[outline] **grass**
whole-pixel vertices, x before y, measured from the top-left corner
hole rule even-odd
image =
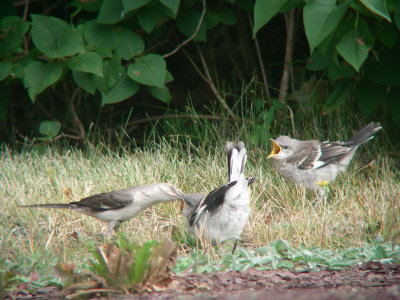
[[[18,266],[21,273],[29,275],[34,269],[43,278],[48,278],[48,268],[60,262],[75,262],[78,270],[88,265],[88,256],[84,246],[90,241],[103,241],[106,225],[93,218],[72,211],[49,209],[21,209],[20,205],[39,203],[62,203],[74,201],[93,194],[155,182],[168,182],[177,186],[187,193],[206,192],[227,181],[227,171],[223,140],[213,146],[194,145],[189,137],[180,136],[170,142],[161,141],[146,148],[129,151],[122,148],[116,153],[102,146],[86,151],[72,150],[57,151],[50,147],[16,154],[4,147],[0,153],[1,174],[0,179],[0,258],[3,269]],[[248,149],[248,162],[245,173],[249,176],[256,176],[257,180],[252,186],[252,215],[242,235],[241,249],[250,253],[279,240],[288,240],[291,247],[301,249],[318,247],[330,251],[361,247],[377,238],[398,243],[399,234],[400,198],[399,173],[392,158],[378,147],[375,140],[360,148],[348,169],[330,187],[328,202],[313,205],[314,194],[286,182],[276,174],[265,157],[270,150],[244,138]],[[179,215],[179,203],[165,203],[150,207],[129,222],[123,223],[121,229],[130,239],[140,241],[171,239],[173,232],[185,233],[184,217]],[[184,245],[177,245],[182,261],[192,258]],[[215,259],[228,259],[214,254]],[[55,277],[55,283],[61,283]]]

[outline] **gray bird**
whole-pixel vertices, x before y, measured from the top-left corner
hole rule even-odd
[[[94,217],[99,220],[108,223],[108,228],[107,235],[111,235],[113,228],[116,233],[122,222],[132,219],[143,210],[149,206],[161,202],[179,200],[183,200],[183,192],[171,184],[165,183],[155,183],[157,184],[144,185],[126,189],[117,190],[106,193],[96,194],[83,199],[78,202],[71,202],[67,204],[37,204],[22,206],[32,208],[38,207],[45,208],[53,208],[72,209],[86,215]]]
[[[223,242],[227,240],[235,240],[234,252],[236,245],[236,241],[240,236],[250,214],[250,192],[249,185],[255,181],[253,177],[247,179],[244,174],[244,170],[247,158],[246,150],[243,141],[236,144],[232,142],[227,142],[228,178],[228,183],[216,188],[207,195],[199,193],[195,194],[184,195],[182,213],[186,218],[188,230],[192,235],[198,236],[202,234],[214,242],[216,241]]]
[[[293,183],[301,185],[308,189],[317,190],[321,198],[324,194],[323,186],[334,180],[337,176],[339,172],[344,171],[350,162],[359,146],[363,143],[373,138],[373,135],[382,128],[379,123],[372,122],[353,135],[348,142],[322,142],[315,140],[302,141],[285,136],[281,136],[274,140],[272,138],[272,150],[268,158],[271,158],[272,165],[277,172],[283,177]]]

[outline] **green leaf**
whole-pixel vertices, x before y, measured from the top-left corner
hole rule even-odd
[[[119,46],[117,47],[116,51],[118,52],[122,59],[127,60],[128,60],[140,54],[144,51],[145,46],[144,42],[139,36],[139,35],[127,29],[124,29],[121,33],[121,42]]]
[[[137,83],[129,78],[125,73],[116,84],[106,93],[102,93],[102,100],[101,105],[103,106],[107,104],[111,104],[120,102],[132,96],[138,91],[139,87],[138,83]]]
[[[87,52],[89,53],[80,54],[70,59],[67,64],[69,68],[75,71],[79,71],[89,73],[95,74],[101,77],[103,76],[103,63],[102,59],[97,53],[93,52]]]
[[[281,7],[284,3],[284,1],[278,0],[257,0],[255,1],[254,10],[254,19],[253,38],[254,38],[256,34],[264,25],[268,23],[270,19],[274,17],[279,11]]]
[[[160,4],[161,3],[172,11],[174,16],[176,16],[179,8],[180,2],[180,0],[159,0]]]
[[[0,81],[4,80],[9,75],[11,71],[12,65],[10,62],[6,61],[2,62],[0,62]]]
[[[234,11],[229,7],[223,7],[218,11],[217,15],[220,22],[225,25],[233,25],[236,23],[236,19]]]
[[[99,23],[108,24],[113,24],[123,20],[125,13],[122,1],[120,0],[104,0],[99,12],[99,14],[97,19]]]
[[[96,50],[97,53],[103,57],[99,50],[101,49],[106,51],[112,56],[111,50],[112,52],[121,42],[122,36],[120,32],[118,31],[116,27],[109,25],[100,24],[94,21],[91,21],[84,24],[83,34],[84,38],[88,45],[90,50]]]
[[[23,82],[25,87],[28,88],[28,93],[33,103],[37,95],[45,89],[56,82],[61,76],[62,72],[62,66],[58,63],[45,63],[37,61],[30,64],[25,68],[24,73]]]
[[[78,0],[73,0],[69,5],[69,6],[73,6],[78,8],[78,13],[80,9],[81,10],[89,11],[91,12],[100,10],[102,3],[102,1],[96,0],[84,0],[86,1]]]
[[[77,32],[73,30],[71,26],[64,21],[60,19],[52,17],[48,17],[41,15],[32,15],[32,21],[33,19],[31,34],[32,32],[32,40],[35,46],[48,57],[53,58],[62,58],[68,56],[72,56],[78,53],[83,53],[85,49],[84,48],[82,38]]]
[[[162,88],[161,89],[156,87],[148,86],[147,88],[151,95],[163,102],[168,103],[172,100],[172,97],[169,91],[168,87],[165,86]]]
[[[106,93],[107,93],[112,86],[114,86],[117,81],[119,81],[122,73],[122,70],[120,58],[116,56],[110,59],[104,59],[103,64],[103,77],[100,77],[96,76],[95,78],[97,87],[101,92]]]
[[[388,254],[384,247],[382,245],[378,245],[374,250],[374,259],[379,260],[383,259],[388,258]]]
[[[306,68],[313,71],[317,71],[325,69],[329,64],[331,61],[325,57],[319,49],[315,51],[314,51],[311,56],[309,60],[309,62],[306,66]]]
[[[27,31],[29,27],[29,23],[16,16],[9,16],[2,19],[1,20],[2,35],[1,39],[2,41],[0,44],[0,57],[17,50],[23,43],[23,36]]]
[[[351,31],[343,37],[343,39],[336,46],[338,53],[350,64],[354,67],[357,72],[365,60],[371,47],[370,44],[366,43],[363,39],[358,36],[355,31]]]
[[[276,250],[281,256],[286,257],[290,249],[290,246],[288,242],[284,240],[280,239],[276,242],[275,247]]]
[[[341,80],[336,86],[334,90],[322,107],[325,112],[328,113],[336,109],[348,100],[350,99],[352,90],[352,81],[348,80]]]
[[[310,49],[311,54],[317,46],[331,33],[333,32],[346,12],[348,6],[347,2],[341,3],[343,4],[336,5],[336,0],[312,0],[306,4],[303,11],[303,19],[306,35],[309,43]]]
[[[151,1],[149,0],[122,0],[123,7],[126,13],[127,13],[132,10],[139,8],[149,3]]]
[[[155,86],[161,89],[164,85],[165,80],[166,76],[166,63],[163,57],[159,55],[153,54],[149,54],[138,58],[136,62],[130,65],[127,72],[129,77],[138,82],[142,84],[151,86]]]
[[[361,3],[366,6],[369,10],[378,15],[384,18],[390,22],[391,22],[391,19],[386,6],[386,0],[360,0]]]
[[[183,12],[179,14],[177,18],[176,25],[179,31],[183,34],[188,37],[192,36],[196,29],[198,25],[201,15],[201,13],[193,9],[189,8],[188,8],[183,11]],[[198,32],[194,40],[197,41],[205,42],[206,40],[206,31],[207,27],[203,18],[203,23],[202,23]]]
[[[160,18],[160,12],[159,12],[157,7],[153,6],[147,6],[145,7],[140,9],[137,14],[138,21],[140,25],[147,33],[151,33],[157,24]]]
[[[93,95],[94,95],[97,88],[96,79],[94,75],[92,74],[77,71],[73,71],[72,74],[73,80],[82,88],[89,93]]]
[[[51,121],[45,120],[47,121],[42,121],[39,126],[39,132],[44,136],[49,139],[57,135],[59,132],[61,128],[61,123],[58,121]]]
[[[358,107],[364,116],[368,117],[382,104],[386,97],[386,87],[384,86],[375,84],[365,79],[359,82],[356,87],[355,94],[354,96]]]

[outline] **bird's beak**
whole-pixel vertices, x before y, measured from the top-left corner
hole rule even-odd
[[[267,158],[268,159],[276,155],[281,151],[281,147],[272,139],[270,139],[272,143],[272,150],[270,154]]]

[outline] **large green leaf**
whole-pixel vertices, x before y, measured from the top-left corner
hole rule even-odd
[[[155,6],[148,6],[141,8],[137,13],[137,15],[138,21],[140,25],[147,33],[151,33],[157,24],[160,18],[160,13],[157,7]]]
[[[183,34],[188,37],[192,36],[196,29],[198,25],[201,15],[201,13],[196,10],[190,8],[186,8],[183,12],[179,14],[177,18],[176,25],[179,31]],[[194,40],[204,42],[206,41],[206,31],[207,27],[204,19],[197,34]]]
[[[116,49],[122,59],[128,60],[140,54],[144,51],[145,46],[144,42],[139,36],[139,35],[127,29],[123,29],[121,33],[121,41],[120,45]]]
[[[321,41],[322,41],[335,29],[346,12],[348,5],[348,1],[336,6],[336,0],[312,0],[306,4],[303,11],[303,20],[306,34],[309,44],[311,54]]]
[[[83,36],[88,45],[90,50],[96,50],[97,53],[103,57],[102,53],[108,52],[107,56],[112,56],[111,50],[112,52],[121,42],[122,38],[121,33],[115,26],[109,25],[100,24],[94,21],[92,21],[84,24]]]
[[[67,64],[69,68],[75,71],[80,71],[95,74],[101,77],[103,76],[103,63],[102,59],[97,53],[93,52],[89,52],[82,54],[78,54],[78,55],[70,59]]]
[[[110,59],[105,59],[103,62],[103,77],[100,77],[96,76],[95,78],[97,87],[101,92],[106,93],[108,92],[111,87],[115,85],[116,82],[120,80],[122,70],[120,57],[116,56],[114,57]]]
[[[77,71],[73,71],[72,74],[73,80],[82,88],[89,93],[93,95],[94,95],[95,92],[97,88],[96,79],[95,75],[87,73]]]
[[[123,20],[125,14],[124,9],[122,2],[122,0],[104,0],[99,12],[98,18],[97,18],[99,23],[108,24],[113,24]]]
[[[138,82],[142,84],[151,86],[155,86],[161,89],[164,85],[166,76],[166,63],[163,57],[159,55],[153,54],[148,54],[137,59],[136,62],[130,65],[127,72],[129,77]]]
[[[390,22],[391,22],[391,19],[386,6],[386,0],[359,0],[362,4],[366,6],[369,10],[378,15],[384,18]]]
[[[398,4],[396,4],[394,13],[395,23],[398,29],[400,30],[400,1],[398,2],[396,3]]]
[[[2,19],[1,20],[2,35],[1,39],[2,41],[0,44],[0,57],[6,54],[15,50],[22,45],[23,41],[23,36],[29,28],[29,23],[16,16],[9,16]]]
[[[355,92],[355,98],[357,105],[362,113],[365,117],[369,117],[373,111],[382,104],[386,97],[386,87],[384,86],[375,84],[365,79],[360,81],[357,85]]]
[[[60,19],[52,17],[48,17],[41,15],[32,15],[32,21],[33,19],[31,34],[32,32],[32,40],[35,46],[48,57],[53,58],[61,58],[74,55],[78,53],[83,53],[84,51],[83,41],[81,37],[77,32],[73,30],[71,26],[64,21]]]
[[[160,4],[161,3],[172,11],[174,16],[176,16],[179,8],[180,2],[180,0],[159,0]]]
[[[44,135],[45,137],[49,139],[57,135],[61,128],[61,123],[58,121],[53,121],[45,120],[47,121],[42,121],[39,126],[39,130],[40,134]]]
[[[167,86],[165,86],[162,88],[161,89],[156,87],[148,86],[147,88],[151,95],[163,102],[168,103],[172,100],[172,97]]]
[[[120,77],[120,80],[106,93],[102,93],[102,101],[101,105],[103,106],[107,104],[117,103],[122,101],[132,96],[137,92],[139,88],[139,84],[136,82],[132,80],[124,74]]]
[[[255,1],[254,10],[254,19],[253,38],[254,38],[257,32],[273,17],[278,13],[281,7],[284,3],[286,1],[278,0],[257,0]]]
[[[123,7],[126,13],[132,10],[138,9],[139,8],[149,3],[152,0],[122,0]]]
[[[0,81],[4,80],[10,73],[11,72],[12,64],[10,62],[6,61],[2,62],[0,62]]]
[[[58,63],[45,63],[38,61],[32,63],[25,68],[24,73],[23,82],[25,87],[28,88],[28,93],[33,103],[35,100],[37,95],[45,89],[57,81],[61,77],[62,71],[62,66]]]
[[[358,71],[365,60],[371,47],[370,44],[366,43],[362,38],[357,35],[355,31],[351,31],[343,37],[343,38],[336,47],[339,54],[350,64]]]

